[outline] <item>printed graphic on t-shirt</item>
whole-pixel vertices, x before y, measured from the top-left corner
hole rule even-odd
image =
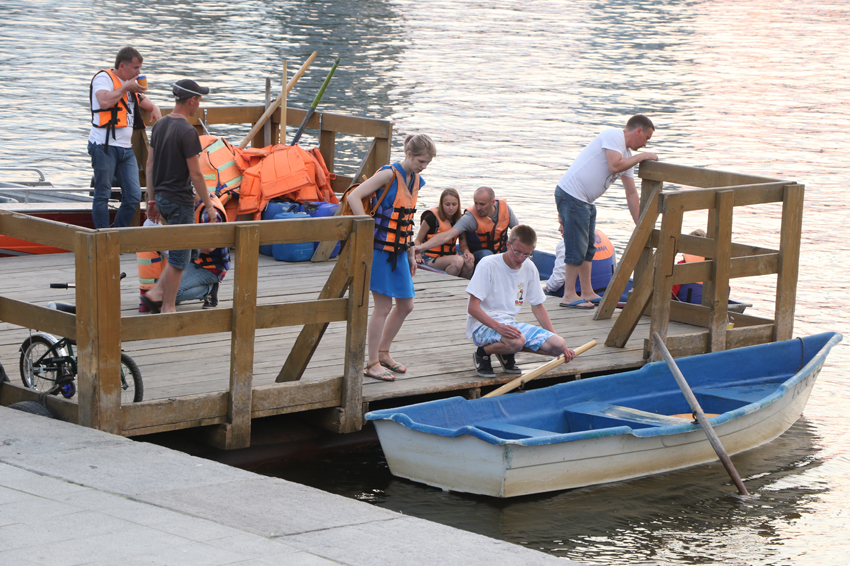
[[[523,297],[524,291],[524,283],[520,283],[519,285],[518,283],[518,290],[517,297],[515,301],[515,305],[520,306],[522,305],[524,301]]]

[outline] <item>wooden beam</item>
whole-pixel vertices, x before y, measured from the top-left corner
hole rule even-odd
[[[327,322],[305,325],[298,337],[278,376],[276,382],[296,381],[300,379],[321,339],[327,327]],[[350,236],[342,247],[335,266],[319,295],[319,299],[337,299],[342,297],[347,289],[351,280],[351,267],[355,261],[352,257],[352,250],[353,246],[349,244]],[[356,217],[347,217],[353,219]]]
[[[778,180],[770,178],[695,167],[691,167],[656,161],[642,161],[639,167],[638,174],[640,178],[681,185],[706,188],[726,187],[759,183],[770,183]]]
[[[75,315],[3,297],[0,297],[0,321],[65,337],[72,339],[76,339],[76,319]]]
[[[0,383],[0,406],[5,406],[24,401],[33,401],[44,404],[57,419],[66,422],[77,424],[79,419],[79,405],[75,402],[65,399],[61,396],[48,396],[41,392],[37,391],[9,382]]]
[[[148,401],[123,405],[121,409],[121,428],[124,435],[146,434],[171,430],[176,430],[225,422],[227,418],[229,392],[224,391],[198,395]]]
[[[19,239],[64,250],[68,250],[73,247],[76,233],[82,231],[91,234],[95,231],[86,228],[27,215],[0,209],[0,234]]]
[[[349,287],[349,295],[347,319],[345,353],[344,386],[342,392],[341,406],[344,412],[341,432],[353,432],[361,429],[363,424],[362,403],[362,386],[369,303],[369,294],[374,225],[373,220],[359,217],[348,246],[351,250],[352,264],[350,270],[352,277]]]
[[[657,220],[658,214],[658,196],[662,187],[658,184],[650,197],[647,206],[644,207],[635,229],[630,238],[623,256],[618,263],[600,304],[594,316],[594,320],[610,319],[612,315],[632,273],[643,256],[645,248]]]
[[[729,277],[731,254],[731,245],[733,214],[733,205],[735,192],[731,190],[717,191],[715,204],[717,228],[713,230],[715,246],[712,256],[710,280],[714,282],[714,294],[709,317],[710,351],[715,352],[726,350],[727,310],[729,295]]]
[[[804,185],[786,185],[783,200],[780,245],[780,256],[776,292],[774,341],[790,340],[793,336],[794,319],[799,263],[803,212],[804,206]]]
[[[706,306],[682,302],[673,300],[671,303],[670,312],[670,320],[705,328],[708,328],[709,322],[710,308]],[[772,325],[774,321],[769,319],[738,313],[731,313],[730,311],[729,316],[730,322],[734,323],[735,328],[742,328],[752,326]]]
[[[698,355],[709,351],[709,331],[700,332],[682,335],[668,336],[666,343],[668,349],[674,357],[680,357]],[[773,325],[764,325],[742,328],[729,329],[727,336],[727,349],[732,349],[772,342]],[[645,340],[644,347],[646,352],[650,345],[651,340]]]
[[[663,210],[660,241],[655,256],[654,279],[651,312],[651,319],[649,335],[657,332],[661,338],[666,340],[669,321],[672,286],[673,267],[676,259],[678,240],[681,234],[683,212],[682,207],[682,201],[680,193],[662,194],[659,198],[659,209]],[[663,359],[660,351],[653,340],[650,358],[653,362]]]
[[[236,232],[234,297],[233,295],[230,376],[230,394],[228,402],[228,421],[226,435],[225,449],[245,448],[250,446],[255,326],[256,321],[259,238],[259,225],[238,225]]]
[[[644,312],[648,306],[652,297],[654,278],[650,272],[635,285],[622,311],[609,332],[605,342],[605,346],[623,348],[627,343]],[[651,259],[653,259],[657,252],[653,252]]]
[[[90,233],[78,232],[75,242],[77,329],[77,343],[78,387],[80,410],[78,424],[120,435],[120,415],[121,397],[120,374],[120,265],[118,251],[119,238],[117,229]]]
[[[257,329],[263,329],[290,326],[296,326],[314,323],[320,323],[337,322],[346,320],[349,299],[344,298],[311,301],[261,306],[257,307]]]
[[[291,412],[296,408],[310,407],[315,409],[335,406],[339,404],[342,393],[343,377],[335,377],[318,381],[282,383],[257,387],[253,390],[252,411],[253,418],[258,418]]]

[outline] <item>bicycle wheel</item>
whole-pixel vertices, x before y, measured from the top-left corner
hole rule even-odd
[[[122,389],[121,400],[122,404],[142,401],[144,391],[141,373],[137,365],[129,355],[121,353],[121,385]]]
[[[52,358],[62,357],[66,355],[65,349],[60,349],[45,357],[49,359],[42,360],[57,340],[51,336],[40,334],[33,334],[20,345],[20,371],[23,384],[28,388],[41,392],[49,393],[54,387],[58,379],[62,377],[64,364],[48,360]]]

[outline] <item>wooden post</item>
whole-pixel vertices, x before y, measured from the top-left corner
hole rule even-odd
[[[115,231],[100,231],[93,233],[77,232],[75,239],[75,264],[78,383],[79,401],[79,424],[115,434],[121,433],[120,414],[121,397],[120,376],[120,281],[119,236]]]
[[[713,283],[714,295],[709,316],[709,339],[711,352],[722,351],[726,349],[726,331],[729,290],[729,274],[731,258],[731,246],[734,194],[734,190],[720,190],[715,196],[714,218],[715,224],[711,232],[715,235],[712,265],[712,274],[710,279]]]
[[[254,361],[254,343],[256,323],[258,261],[259,245],[259,226],[255,224],[236,226],[235,241],[234,291],[232,315],[230,381],[230,395],[228,405],[229,424],[223,425],[224,438],[223,449],[244,448],[250,446],[253,365]]]
[[[654,287],[651,310],[650,336],[655,331],[666,340],[669,319],[672,290],[672,277],[676,256],[678,243],[681,233],[683,212],[682,199],[684,195],[679,193],[661,195],[659,205],[663,213],[659,242],[655,257],[654,280]],[[650,361],[660,361],[662,357],[661,353],[656,346],[652,345],[650,356]]]
[[[793,184],[786,186],[784,190],[781,229],[779,267],[777,282],[773,340],[778,341],[791,339],[793,335],[796,289],[798,277],[803,208],[804,202],[804,185]]]
[[[334,168],[335,144],[335,132],[331,130],[324,130],[324,114],[320,114],[320,132],[319,149],[328,170],[333,174]]]
[[[369,291],[371,268],[374,222],[370,219],[359,219],[354,222],[354,226],[348,243],[353,259],[351,267],[352,278],[348,290],[349,301],[347,317],[345,367],[341,405],[343,412],[341,432],[353,432],[361,429],[363,424],[362,403],[362,386],[369,302]]]
[[[287,60],[283,59],[282,84],[282,100],[280,104],[280,132],[279,143],[285,145],[287,117],[287,100],[288,96],[287,79]]]
[[[660,194],[663,189],[663,182],[654,180],[642,179],[641,184],[641,194],[640,207],[641,215],[645,214],[648,207],[654,206],[657,207],[656,195]],[[652,269],[652,255],[653,251],[651,245],[647,242],[634,269],[634,275],[633,280],[635,286],[639,283],[643,277],[651,277]],[[657,211],[653,219],[653,229],[657,218]]]
[[[267,147],[271,145],[272,125],[272,121],[270,120],[265,122],[263,127],[264,143],[264,147]],[[271,77],[266,77],[265,84],[265,103],[264,108],[267,110],[271,102]]]

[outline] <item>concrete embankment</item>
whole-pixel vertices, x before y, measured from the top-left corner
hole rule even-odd
[[[0,407],[0,565],[26,566],[32,564],[67,565],[268,565],[316,566],[342,564],[355,566],[513,565],[576,564],[515,545],[378,508],[368,504],[276,478],[270,478],[147,443],[138,442],[83,427]]]

